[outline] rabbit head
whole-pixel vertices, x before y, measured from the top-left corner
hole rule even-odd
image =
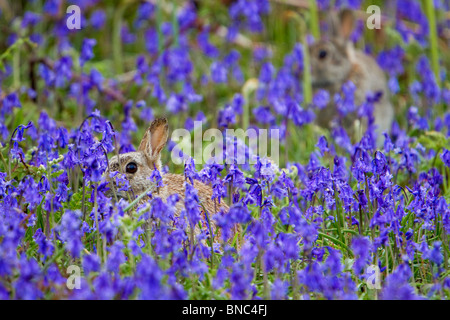
[[[168,139],[168,121],[164,117],[153,121],[145,133],[136,152],[131,152],[114,156],[109,161],[109,168],[105,173],[107,181],[112,182],[113,178],[110,177],[110,172],[117,171],[125,174],[133,193],[137,195],[142,193],[149,188],[152,183],[149,179],[154,169],[161,171],[161,163],[160,154]],[[125,193],[119,191],[117,195],[126,198]]]
[[[333,13],[328,14],[328,29],[327,36],[314,43],[309,49],[311,62],[311,74],[312,84],[314,88],[319,88],[337,91],[349,76],[353,66],[354,54],[353,46],[349,38],[354,29],[355,19],[352,10],[344,9],[339,14]]]

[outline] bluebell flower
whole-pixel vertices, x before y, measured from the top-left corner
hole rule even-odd
[[[210,33],[208,29],[206,29],[200,33],[199,34],[197,38],[198,43],[204,54],[208,57],[213,58],[217,58],[219,55],[219,50],[213,45],[209,42],[209,39]]]
[[[328,105],[330,98],[328,91],[321,89],[314,94],[313,101],[313,105],[317,107],[318,109],[322,109],[324,108]]]
[[[105,23],[106,19],[106,15],[104,11],[100,9],[98,9],[91,13],[90,19],[90,23],[93,28],[97,30],[98,30],[102,29]]]
[[[22,28],[25,28],[29,26],[34,26],[41,21],[41,16],[38,14],[33,12],[27,11],[26,11],[23,17],[21,25]]]
[[[263,124],[269,124],[274,122],[275,121],[275,117],[272,114],[269,107],[265,106],[260,106],[256,108],[253,108],[253,110],[252,110],[255,117],[255,118],[259,120],[257,121]]]
[[[437,241],[433,243],[433,248],[426,253],[428,254],[424,257],[427,258],[434,263],[439,266],[443,263],[444,260],[443,255],[441,252],[441,242],[439,241]]]
[[[36,242],[38,244],[39,248],[38,252],[44,256],[44,261],[48,259],[46,258],[50,256],[53,254],[54,250],[54,246],[52,242],[46,238],[46,237],[42,232],[41,228],[38,228],[33,236],[33,238]]]
[[[381,299],[386,300],[417,300],[421,298],[415,293],[413,288],[408,282],[408,281],[412,274],[409,267],[405,262],[396,268],[394,272],[387,277],[385,285],[381,293]]]
[[[84,255],[83,258],[83,263],[82,263],[84,274],[87,276],[91,274],[93,272],[98,272],[100,271],[101,263],[97,255],[95,254],[90,254],[88,255]]]
[[[83,40],[80,57],[80,65],[82,66],[84,65],[86,61],[90,60],[94,57],[93,48],[96,44],[97,43],[95,39],[87,39],[87,38]]]
[[[60,224],[56,229],[59,233],[59,238],[65,243],[66,249],[75,258],[79,257],[83,246],[81,240],[81,220],[80,222],[81,215],[81,211],[75,211],[67,210],[64,214],[61,219]]]
[[[211,71],[211,79],[216,83],[226,83],[227,81],[228,76],[228,72],[225,66],[222,62],[218,61],[214,61],[211,65],[210,69]]]
[[[366,237],[358,237],[352,239],[352,249],[356,259],[354,263],[353,267],[355,274],[359,275],[363,272],[365,267],[370,263],[371,253],[371,245],[370,240]]]

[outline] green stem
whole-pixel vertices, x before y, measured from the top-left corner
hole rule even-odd
[[[54,221],[53,204],[53,200],[52,198],[50,205],[50,212],[51,213],[47,212],[47,219],[46,236],[49,237],[50,233],[50,228],[51,230],[50,223],[50,216],[51,218],[53,228],[55,225]],[[52,193],[53,191],[52,181],[51,170],[51,166],[47,161],[47,170],[48,182],[50,187],[49,192]],[[56,238],[54,238],[54,243],[56,246]]]
[[[320,236],[327,239],[336,244],[341,246],[343,248],[348,252],[350,257],[353,257],[353,253],[349,247],[346,244],[339,240],[333,237],[321,232],[318,232],[319,236]]]
[[[123,62],[122,49],[121,40],[122,18],[123,14],[125,10],[126,5],[123,3],[121,3],[115,12],[114,16],[113,33],[113,56],[115,69],[117,74],[123,74]]]
[[[242,125],[244,130],[248,129],[249,124],[250,112],[250,97],[252,93],[253,92],[257,89],[258,85],[258,80],[253,78],[251,78],[244,84],[242,89],[242,93],[244,100],[243,112],[242,121]]]
[[[308,104],[312,102],[312,84],[311,79],[310,60],[306,34],[306,31],[308,28],[305,21],[301,15],[295,12],[292,11],[288,12],[288,17],[294,19],[297,23],[299,28],[299,32],[301,36],[301,40],[303,52],[304,65],[303,76],[303,85],[304,103]],[[313,22],[318,26],[318,21]],[[313,16],[314,9],[311,8]],[[312,19],[317,19],[317,15]],[[318,34],[318,30],[312,32],[315,32]],[[315,2],[314,0],[309,2]]]
[[[209,229],[209,231],[211,239],[211,268],[214,269],[214,262],[215,258],[214,249],[214,235],[212,231],[211,222],[211,221],[209,218],[208,213],[206,209],[203,204],[200,204],[202,207],[204,211],[207,221]],[[214,201],[215,205],[215,212],[217,212],[216,201],[216,200]]]
[[[172,15],[172,26],[173,30],[174,40],[175,47],[177,47],[178,49],[179,43],[179,29],[177,17],[176,12],[177,7],[175,2],[174,4],[173,2]]]
[[[124,209],[124,213],[125,212],[129,210],[132,208],[144,197],[156,187],[153,184],[141,194],[132,202]]]
[[[49,259],[48,259],[43,267],[43,272],[46,272],[47,270],[53,262],[55,262],[64,252],[64,246],[60,248],[59,248],[55,254]]]
[[[311,17],[311,27],[310,29],[312,34],[317,41],[320,37],[320,31],[319,24],[318,11],[317,4],[316,0],[309,0],[309,6]]]
[[[425,11],[428,19],[429,25],[430,51],[431,49],[431,60],[432,68],[435,74],[438,86],[440,86],[439,65],[439,53],[438,42],[437,29],[434,2],[430,0],[424,0]]]
[[[334,186],[335,198],[336,212],[337,216],[337,220],[336,224],[338,233],[342,242],[345,243],[345,238],[342,232],[341,231],[341,223],[343,228],[345,227],[342,220],[343,220],[339,209],[339,204],[338,199],[337,190],[336,186]]]
[[[263,257],[264,256],[263,252],[261,252],[260,259],[261,268],[263,273],[263,283],[264,299],[269,300],[270,298],[269,288],[268,279],[266,268]]]
[[[100,259],[101,259],[101,257],[100,253],[102,250],[100,243],[100,239],[99,224],[98,219],[97,200],[97,187],[98,186],[94,185],[94,206],[95,218],[95,222],[97,237],[97,254]],[[104,257],[105,259],[107,258],[105,257]]]
[[[156,17],[157,31],[158,39],[157,37],[158,49],[158,53],[160,56],[163,50],[163,43],[161,27],[162,23],[162,7],[161,9],[162,2],[161,0],[157,0]]]
[[[20,47],[18,46],[15,51],[13,57],[13,86],[16,90],[20,88]]]

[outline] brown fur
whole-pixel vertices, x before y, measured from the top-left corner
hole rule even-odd
[[[394,110],[389,100],[389,92],[385,75],[373,58],[360,51],[355,49],[349,39],[354,28],[355,20],[353,13],[349,10],[342,10],[338,16],[334,14],[329,15],[329,24],[331,28],[328,33],[329,39],[322,39],[318,41],[310,47],[311,62],[312,68],[312,81],[314,89],[327,89],[330,93],[330,102],[328,107],[321,111],[320,115],[317,119],[318,124],[322,127],[329,128],[331,125],[331,121],[337,112],[334,102],[334,94],[340,92],[343,84],[349,80],[353,82],[357,88],[355,92],[355,104],[359,105],[365,102],[367,93],[381,91],[383,94],[379,102],[374,105],[374,113],[375,123],[378,127],[379,144],[383,140],[381,134],[384,130],[389,132],[394,116]],[[344,123],[351,125],[357,116],[354,114],[349,116]],[[320,57],[321,50],[327,53],[325,58]]]
[[[130,184],[133,193],[136,197],[146,191],[153,183],[149,179],[155,167],[161,172],[161,165],[160,154],[168,139],[168,122],[164,117],[153,121],[147,130],[139,146],[138,151],[114,156],[109,161],[110,169],[105,173],[106,179],[110,182],[114,183],[109,176],[109,170],[114,171],[121,171],[125,174]],[[152,194],[159,196],[164,202],[171,194],[178,194],[180,199],[177,204],[175,214],[178,216],[184,207],[185,189],[185,179],[183,175],[167,173],[166,175],[161,173],[163,181],[163,186]],[[207,211],[210,218],[216,213],[221,210],[228,211],[228,207],[222,200],[220,204],[216,201],[212,199],[212,188],[204,183],[194,180],[194,186],[198,191],[199,200]],[[132,162],[136,163],[138,170],[134,173],[126,173],[127,164]],[[144,197],[138,205],[149,201],[148,197]],[[126,198],[126,193],[118,193],[119,196]],[[120,159],[120,168],[119,165],[119,157]],[[199,208],[203,211],[203,207]]]

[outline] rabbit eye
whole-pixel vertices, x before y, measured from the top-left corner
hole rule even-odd
[[[322,60],[322,59],[326,58],[327,54],[327,51],[325,50],[320,50],[319,53],[318,58]]]
[[[126,172],[128,173],[132,173],[132,174],[136,172],[137,171],[137,167],[136,163],[132,162],[130,163],[128,163],[126,167]]]

